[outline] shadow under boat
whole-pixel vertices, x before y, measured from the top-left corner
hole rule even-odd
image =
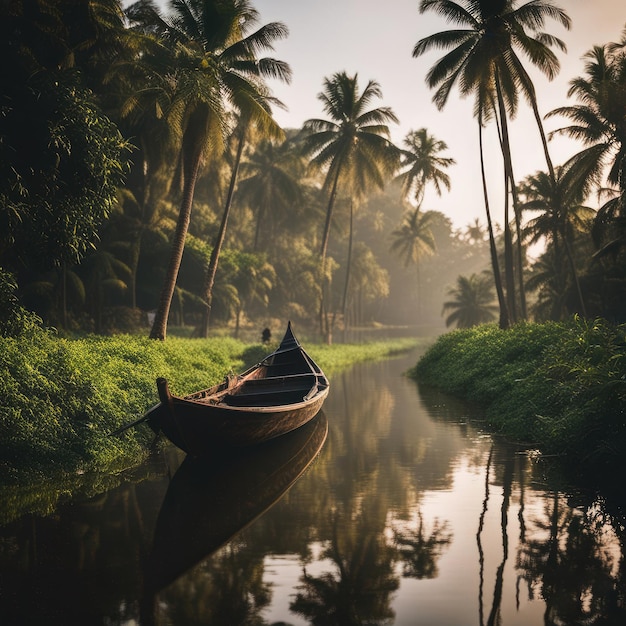
[[[212,457],[200,459],[187,456],[172,478],[163,501],[156,523],[152,549],[145,562],[144,575],[144,609],[155,602],[157,593],[175,581],[180,576],[221,547],[277,502],[305,471],[321,450],[328,434],[328,421],[321,411],[315,418],[297,430],[250,449],[216,449]]]

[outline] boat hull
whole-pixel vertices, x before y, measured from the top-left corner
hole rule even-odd
[[[224,382],[211,388],[182,397],[171,394],[166,379],[156,379],[161,402],[148,412],[148,422],[155,432],[161,432],[180,449],[193,456],[206,456],[222,445],[245,447],[253,446],[286,434],[303,426],[318,414],[329,392],[329,381],[319,367],[304,350],[295,337],[289,324],[279,347],[259,363],[239,376],[227,378]]]
[[[277,407],[261,407],[245,409],[238,407],[206,406],[179,398],[173,397],[169,408],[159,404],[158,413],[158,425],[165,436],[179,448],[191,455],[200,456],[210,453],[215,446],[221,444],[244,447],[259,444],[290,432],[304,425],[319,413],[330,389],[326,387],[310,401]]]

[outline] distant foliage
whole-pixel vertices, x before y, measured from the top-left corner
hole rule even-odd
[[[448,289],[448,295],[453,299],[444,302],[443,313],[452,311],[446,318],[446,327],[456,324],[457,328],[467,328],[496,320],[497,308],[493,286],[493,277],[487,272],[479,275],[475,274],[457,277],[457,287]]]
[[[598,468],[623,468],[626,460],[626,325],[613,326],[602,320],[588,321],[576,317],[567,322],[539,324],[519,324],[508,331],[502,331],[494,325],[486,325],[471,329],[454,331],[441,337],[416,365],[410,374],[423,384],[436,386],[449,393],[467,398],[484,406],[490,423],[508,435],[538,446],[547,452],[567,454],[573,460]]]
[[[17,291],[17,284],[12,274],[5,271],[0,266],[0,336],[17,336],[22,334],[33,328],[37,328],[41,320],[33,313],[24,309],[19,303],[16,293]]]

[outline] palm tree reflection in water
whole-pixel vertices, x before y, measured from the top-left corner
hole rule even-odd
[[[162,460],[100,496],[66,504],[47,517],[27,516],[0,527],[2,585],[0,624],[47,623],[54,614],[57,623],[137,623],[234,625],[283,623],[332,625],[389,624],[419,626],[589,624],[606,626],[626,623],[626,563],[623,557],[626,522],[624,499],[566,487],[548,459],[534,460],[524,449],[488,435],[478,429],[481,414],[443,394],[419,387],[396,374],[407,362],[366,364],[333,376],[333,393],[325,405],[330,433],[320,452],[319,422],[246,458],[214,458],[211,472],[187,471],[189,463],[169,481],[155,470]],[[307,474],[292,484],[304,467]],[[138,614],[143,589],[143,613]]]
[[[568,500],[568,496],[556,490],[537,493],[527,492],[531,500],[530,513],[525,520],[526,501],[525,474],[532,474],[527,456],[512,448],[501,458],[495,460],[495,466],[503,473],[496,486],[497,476],[492,475],[494,448],[489,453],[485,468],[485,493],[476,536],[479,559],[479,586],[478,601],[480,626],[504,623],[507,565],[510,543],[510,509],[518,502],[518,514],[519,536],[514,567],[515,583],[515,606],[518,613],[524,602],[522,591],[526,589],[526,601],[544,601],[544,624],[581,624],[586,623],[621,624],[625,618],[623,564],[623,523],[609,517],[602,509],[598,501],[589,501],[574,508]],[[501,560],[496,569],[492,603],[485,623],[484,585],[486,581],[485,556],[483,541],[486,517],[489,511],[491,493],[495,486],[503,493],[500,508],[501,538]]]

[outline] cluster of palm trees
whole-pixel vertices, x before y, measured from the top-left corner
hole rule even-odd
[[[49,293],[48,309],[64,309],[55,321],[66,327],[70,317],[89,302],[96,332],[103,329],[103,303],[129,301],[132,311],[145,302],[147,284],[153,293],[160,274],[162,285],[150,337],[164,340],[171,311],[183,321],[182,304],[199,306],[203,313],[199,333],[206,336],[214,303],[234,315],[237,326],[246,310],[268,302],[270,291],[277,304],[305,316],[318,307],[321,329],[328,335],[338,310],[329,286],[339,264],[328,255],[331,230],[337,228],[348,205],[350,209],[349,247],[340,310],[346,320],[349,308],[363,312],[363,298],[374,300],[388,295],[388,280],[375,255],[353,241],[354,212],[370,190],[382,188],[410,158],[410,151],[399,151],[389,139],[388,123],[398,121],[389,107],[369,108],[373,99],[383,96],[378,82],[371,80],[361,93],[357,77],[340,72],[327,79],[320,95],[328,120],[309,120],[301,131],[286,136],[272,117],[272,106],[281,105],[270,93],[267,78],[290,80],[288,64],[259,54],[288,33],[284,25],[275,22],[254,29],[259,15],[248,0],[174,2],[165,15],[152,0],[132,4],[123,14],[116,0],[98,3],[76,2],[88,10],[79,29],[72,21],[74,14],[63,15],[71,30],[101,30],[97,44],[80,40],[75,48],[95,50],[74,68],[89,76],[98,101],[134,146],[125,187],[119,187],[114,209],[101,220],[96,248],[45,274],[20,281],[32,307],[43,309],[44,292]],[[22,2],[11,16],[21,23],[28,21],[29,5]],[[100,63],[97,78],[92,66],[104,49],[108,63]],[[422,157],[414,155],[414,169],[425,168]],[[37,8],[43,16],[51,5],[41,0]],[[165,244],[169,245],[167,266],[163,262]],[[424,169],[420,186],[432,175]],[[318,216],[325,226],[318,235]]]
[[[259,16],[249,0],[184,0],[172,2],[166,14],[151,0],[141,0],[123,11],[119,0],[75,0],[83,25],[69,23],[64,60],[44,69],[56,79],[71,66],[93,92],[96,103],[121,130],[118,151],[133,148],[124,185],[117,184],[116,200],[105,198],[98,219],[91,219],[100,239],[69,246],[73,254],[59,255],[46,274],[29,267],[20,278],[21,293],[36,307],[46,292],[53,298],[58,322],[65,326],[77,300],[89,301],[96,331],[103,327],[103,303],[127,303],[131,311],[156,307],[151,337],[165,340],[169,317],[184,321],[184,307],[198,312],[197,333],[206,336],[213,314],[239,325],[246,316],[267,315],[269,301],[277,315],[315,320],[328,340],[337,320],[365,320],[366,303],[383,302],[394,284],[388,251],[417,269],[415,318],[421,314],[423,288],[432,289],[433,266],[444,264],[443,255],[460,259],[484,240],[478,221],[464,233],[452,233],[438,212],[425,210],[425,191],[430,185],[438,195],[450,187],[448,147],[424,128],[408,133],[401,148],[391,143],[389,125],[398,121],[391,108],[371,105],[383,92],[374,79],[360,89],[358,77],[341,71],[325,79],[319,96],[326,118],[307,120],[301,129],[283,131],[272,117],[273,107],[283,105],[272,96],[268,79],[290,80],[291,72],[287,63],[265,55],[288,30],[279,22],[257,26]],[[584,150],[557,168],[552,163],[533,85],[519,53],[551,78],[560,66],[552,48],[565,49],[561,41],[541,30],[548,18],[570,27],[566,12],[547,2],[422,0],[420,11],[435,11],[459,27],[421,39],[414,47],[414,57],[434,49],[447,50],[426,76],[438,107],[444,108],[454,88],[475,97],[491,273],[457,277],[443,311],[453,311],[447,322],[465,326],[490,320],[494,312],[491,285],[495,287],[501,327],[525,318],[560,319],[574,312],[622,319],[624,282],[624,141],[626,90],[625,42],[594,48],[587,57],[586,76],[573,81],[570,93],[581,103],[552,111],[573,121],[560,131],[584,142]],[[516,182],[508,126],[519,106],[519,93],[531,104],[544,148],[547,170]],[[494,122],[500,140],[505,190],[501,233],[493,217],[482,145],[484,127]],[[38,7],[30,28],[44,28],[56,0],[39,0],[33,5],[19,1],[12,15],[27,24],[32,6]],[[395,179],[398,198],[382,218],[371,198]],[[16,270],[6,259],[16,259],[16,238],[0,239],[0,265]],[[527,260],[526,247],[541,241],[545,250],[533,265]],[[19,201],[5,213],[9,224],[24,223]],[[604,203],[596,213],[582,203],[599,189]],[[77,36],[88,31],[89,42]],[[529,291],[537,296],[527,305]],[[602,174],[608,169],[607,189]]]
[[[427,83],[436,89],[433,100],[440,109],[446,106],[453,88],[457,85],[462,95],[474,95],[486,215],[491,245],[491,257],[502,328],[527,315],[523,241],[544,240],[546,249],[528,282],[539,290],[535,314],[541,318],[559,319],[575,311],[584,314],[608,314],[622,322],[625,314],[607,302],[624,290],[623,226],[625,179],[623,175],[624,158],[626,39],[619,43],[594,48],[587,56],[586,77],[573,80],[569,95],[578,97],[581,104],[557,109],[549,114],[568,117],[573,124],[558,131],[583,142],[586,147],[560,168],[555,168],[551,160],[534,86],[522,61],[521,54],[550,79],[559,71],[559,61],[551,48],[565,50],[564,42],[542,30],[547,20],[552,18],[568,29],[571,21],[564,11],[552,3],[535,0],[518,5],[514,0],[480,1],[421,0],[420,12],[435,11],[456,27],[428,36],[417,43],[412,54],[417,57],[433,49],[444,49],[447,53],[435,63],[427,75]],[[520,187],[515,181],[508,125],[517,112],[520,93],[527,100],[533,111],[544,150],[547,171],[528,177]],[[483,149],[483,128],[489,122],[495,122],[501,147],[505,187],[504,210],[504,285],[501,280],[501,260],[497,251],[487,187]],[[609,285],[603,280],[601,290],[582,289],[572,248],[584,248],[583,232],[594,234],[597,252],[588,258],[585,268],[588,274],[607,274],[591,263],[613,252],[610,270],[621,285]],[[602,187],[603,176],[607,168],[611,199],[595,215],[581,204],[592,191]],[[522,210],[541,211],[541,215],[522,227]]]
[[[183,184],[182,197],[167,274],[150,337],[165,339],[168,318],[188,231],[195,186],[203,159],[219,157],[228,138],[233,143],[231,169],[219,228],[213,244],[203,285],[204,309],[201,336],[207,335],[217,270],[246,142],[255,133],[263,151],[273,150],[273,140],[283,139],[283,132],[272,118],[271,105],[278,104],[265,83],[266,78],[290,79],[290,70],[287,64],[272,58],[257,58],[257,51],[270,48],[275,39],[287,35],[283,24],[271,23],[248,35],[248,27],[259,17],[247,1],[237,0],[227,3],[193,2],[174,4],[172,18],[162,17],[154,6],[145,2],[132,6],[128,14],[142,35],[158,45],[153,56],[142,54],[141,66],[149,68],[145,97],[153,103],[167,98],[168,128],[178,135]],[[330,285],[332,272],[326,262],[334,208],[339,196],[350,197],[350,221],[352,225],[354,202],[361,201],[372,188],[382,189],[392,176],[408,162],[406,189],[415,187],[417,199],[421,202],[424,186],[429,180],[449,186],[449,179],[430,155],[446,147],[422,130],[420,137],[427,145],[420,145],[416,135],[407,137],[408,147],[418,150],[400,152],[390,141],[389,123],[399,121],[389,107],[367,108],[373,99],[383,97],[379,84],[371,79],[360,93],[358,77],[339,72],[327,79],[319,96],[328,119],[312,119],[305,122],[298,141],[299,158],[308,158],[309,171],[322,177],[321,192],[328,197],[320,245],[319,292],[320,329],[329,340],[336,312],[330,315]],[[257,246],[265,207],[262,196],[255,197],[255,177],[262,184],[261,173],[257,170],[246,179],[249,200],[258,204],[255,242]],[[299,200],[298,188],[289,177],[289,171],[274,163],[273,173],[282,178],[290,202]],[[349,288],[353,230],[351,225],[342,309],[345,318]],[[163,49],[168,60],[169,74],[160,81],[154,81],[155,69],[162,63]],[[129,111],[138,106],[136,88],[130,96]],[[454,160],[440,158],[439,165],[446,167]],[[272,196],[264,202],[272,208]],[[249,171],[252,167],[253,159],[247,162]]]

